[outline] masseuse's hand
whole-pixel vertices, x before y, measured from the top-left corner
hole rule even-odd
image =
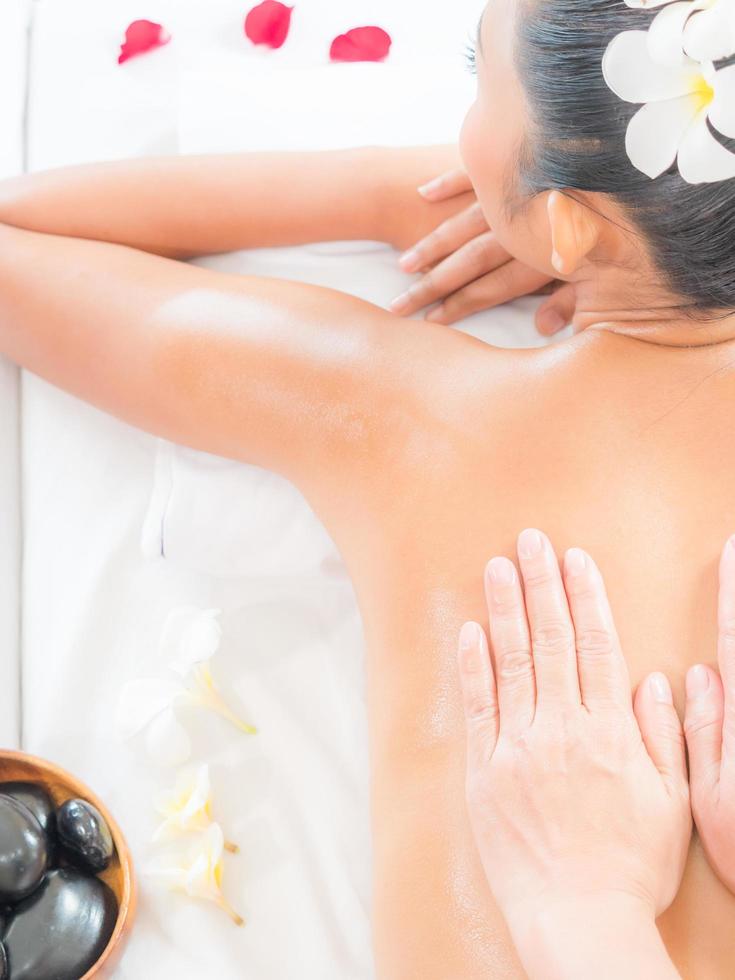
[[[422,273],[410,289],[392,302],[391,310],[403,316],[408,316],[438,301],[437,305],[425,319],[449,324],[475,313],[528,294],[545,292],[551,294],[536,311],[536,326],[541,334],[552,335],[565,327],[571,320],[575,307],[573,285],[560,283],[514,259],[497,241],[484,216],[468,175],[460,168],[449,171],[418,190],[424,198],[435,203],[469,196],[470,203],[405,252],[399,261],[405,273]]]
[[[685,728],[689,754],[691,798],[695,822],[710,863],[723,882],[735,893],[735,535],[724,546],[719,566],[720,586],[718,609],[718,658],[719,672],[703,664],[692,666],[687,673]]]
[[[494,662],[490,657],[485,632],[475,623],[464,624],[460,638],[459,663],[467,730],[467,796],[471,822],[485,873],[530,977],[677,977],[654,925],[655,917],[667,908],[678,890],[688,849],[691,825],[683,734],[666,676],[656,672],[642,681],[632,705],[629,678],[599,570],[587,554],[576,548],[565,553],[563,578],[549,539],[529,528],[518,539],[518,555],[526,596],[513,563],[501,556],[487,564],[485,585]]]

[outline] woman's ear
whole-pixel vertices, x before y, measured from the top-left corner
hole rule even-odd
[[[596,215],[581,203],[557,190],[549,192],[547,207],[553,249],[551,263],[555,270],[562,275],[571,275],[582,263],[599,241],[600,231]]]

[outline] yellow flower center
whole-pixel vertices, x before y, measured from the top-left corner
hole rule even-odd
[[[709,84],[703,75],[699,75],[696,80],[693,87],[692,93],[699,102],[698,108],[700,111],[710,104],[714,98],[715,94],[714,88]]]

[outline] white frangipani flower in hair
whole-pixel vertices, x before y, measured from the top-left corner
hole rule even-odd
[[[118,705],[117,728],[122,738],[127,739],[145,731],[147,750],[152,759],[160,765],[171,766],[180,765],[190,757],[191,747],[189,736],[177,717],[176,709],[187,705],[206,709],[223,717],[244,733],[256,733],[256,729],[242,721],[225,702],[214,683],[209,662],[218,648],[222,630],[216,619],[221,610],[183,606],[173,610],[164,625],[158,652],[158,661],[164,656],[175,677],[135,679],[124,686]]]
[[[188,849],[180,854],[168,854],[151,863],[144,869],[148,876],[157,880],[172,890],[180,891],[191,897],[213,902],[230,916],[233,922],[240,927],[245,921],[232,907],[223,895],[222,886],[224,840],[221,828],[217,823],[211,823],[206,830],[199,834]]]
[[[648,46],[648,31],[623,31],[610,42],[603,58],[602,69],[606,83],[618,97],[630,103],[644,103],[630,121],[626,135],[626,150],[635,167],[652,178],[659,176],[677,160],[682,179],[693,184],[719,181],[735,177],[735,154],[726,149],[710,132],[707,121],[724,136],[735,138],[735,65],[718,70],[709,62],[702,64],[686,56],[680,65],[664,64],[653,60]]]
[[[687,57],[702,62],[723,60],[735,54],[735,3],[731,0],[687,0],[656,2],[644,4],[626,0],[628,6],[643,9],[662,8],[651,24],[648,33],[648,45],[652,60],[665,64],[684,64]]]

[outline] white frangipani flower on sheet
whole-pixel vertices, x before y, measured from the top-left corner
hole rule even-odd
[[[158,660],[165,657],[175,677],[135,679],[124,686],[118,703],[117,728],[122,738],[127,739],[145,731],[147,750],[152,759],[160,765],[173,766],[186,762],[192,752],[188,734],[176,715],[176,708],[188,705],[207,709],[223,717],[243,732],[255,733],[257,729],[238,718],[219,693],[212,676],[209,662],[218,648],[222,630],[216,618],[221,610],[182,606],[172,611],[162,629]]]
[[[635,167],[652,178],[659,176],[677,160],[680,174],[689,183],[713,182],[735,177],[735,155],[717,141],[708,128],[708,120],[723,136],[735,138],[735,65],[716,71],[711,62],[701,64],[686,56],[681,65],[664,65],[651,58],[645,31],[623,31],[608,44],[602,63],[603,74],[607,84],[618,97],[631,103],[644,103],[630,121],[626,134],[626,150]]]
[[[210,775],[208,764],[204,764],[194,768],[186,769],[180,772],[173,789],[159,793],[156,800],[156,810],[165,818],[153,835],[153,841],[168,839],[177,835],[205,830],[213,822]],[[234,854],[239,850],[237,846],[225,841],[224,848]]]
[[[240,927],[245,921],[232,907],[222,893],[223,856],[224,842],[222,831],[218,823],[211,823],[203,832],[199,834],[186,851],[177,855],[168,854],[149,864],[145,870],[148,875],[173,890],[180,891],[191,897],[213,902],[230,916],[234,923]]]

